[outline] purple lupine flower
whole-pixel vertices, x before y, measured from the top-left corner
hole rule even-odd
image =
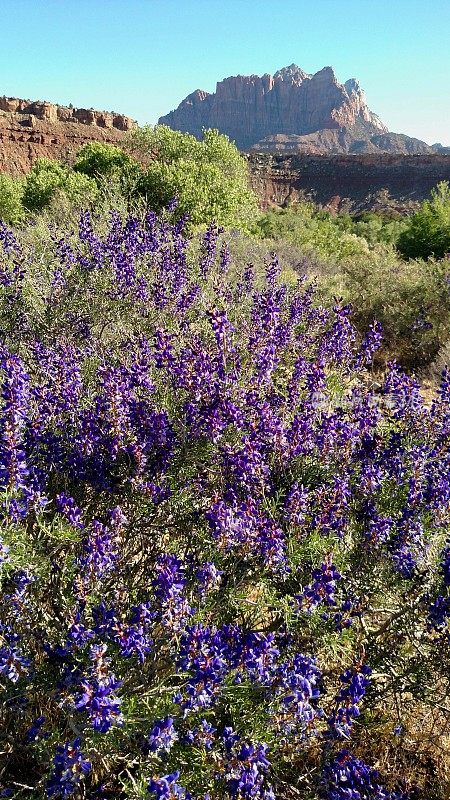
[[[23,675],[27,674],[30,665],[30,661],[22,655],[21,651],[13,644],[8,644],[8,643],[0,647],[0,673],[9,679],[11,682],[16,683]]]
[[[165,717],[164,719],[156,721],[148,736],[149,750],[158,754],[162,752],[169,752],[175,742],[179,738],[173,724],[174,720],[170,717]]]
[[[376,319],[370,326],[363,340],[355,362],[355,368],[358,369],[365,365],[370,364],[376,351],[380,348],[383,336],[382,326]]]
[[[285,560],[285,536],[280,527],[272,520],[261,513],[259,506],[251,496],[245,501],[241,503],[234,500],[229,505],[222,500],[218,500],[206,514],[214,536],[220,549],[227,551],[239,550],[245,559],[254,556],[259,557],[268,568],[283,568]]]
[[[303,591],[297,598],[301,608],[311,613],[321,605],[336,606],[335,594],[337,583],[341,580],[342,576],[336,568],[332,560],[332,555],[328,554],[324,561],[319,568],[312,571],[313,582],[305,587]]]
[[[44,724],[46,720],[46,716],[41,716],[36,719],[33,722],[26,734],[26,739],[29,743],[35,741],[39,738],[45,736],[41,731],[41,729]]]
[[[329,734],[338,738],[349,737],[354,719],[360,716],[360,710],[359,705],[363,698],[370,683],[371,668],[365,665],[357,669],[347,669],[340,677],[340,681],[345,684],[338,694],[335,699],[336,707],[328,721]]]
[[[279,648],[275,646],[275,634],[270,634],[256,633],[251,631],[245,633],[239,637],[239,657],[244,674],[248,676],[251,681],[256,681],[262,684],[267,684],[271,681],[274,665],[276,660],[280,654]]]
[[[156,576],[153,581],[156,596],[161,612],[161,620],[163,624],[174,631],[180,630],[183,624],[192,612],[184,594],[186,583],[185,566],[180,559],[169,554],[161,554],[156,566]]]
[[[222,571],[218,570],[214,564],[210,562],[206,562],[197,568],[196,573],[198,584],[198,589],[199,593],[202,598],[219,587],[223,573]]]
[[[189,674],[185,695],[181,694],[176,697],[176,701],[185,709],[196,710],[212,706],[220,693],[223,681],[230,669],[226,644],[219,630],[199,624],[194,626],[187,626],[181,639],[178,660],[179,667]]]
[[[153,796],[154,800],[191,800],[191,795],[186,789],[178,784],[177,781],[180,775],[179,771],[176,771],[160,778],[154,778],[150,780],[147,789],[147,793]]]
[[[56,496],[56,508],[70,523],[74,528],[83,529],[82,514],[81,509],[76,504],[73,498],[63,493],[61,493]]]
[[[277,665],[273,672],[272,685],[272,693],[279,707],[274,707],[274,716],[278,727],[285,734],[289,734],[294,731],[304,736],[313,731],[315,720],[323,713],[317,707],[315,702],[320,696],[319,684],[321,679],[321,673],[314,658],[297,653],[291,660]]]
[[[0,485],[8,489],[19,490],[25,487],[29,472],[23,447],[23,441],[28,409],[29,391],[29,378],[22,360],[2,347],[0,353],[0,368],[4,374],[0,393],[2,401],[1,417],[0,452]]]
[[[203,719],[198,727],[188,731],[184,737],[184,741],[195,746],[204,748],[207,751],[211,750],[215,742],[217,729],[205,719]]]
[[[13,631],[9,625],[0,622],[0,673],[6,677],[13,683],[17,683],[21,678],[29,673],[30,660],[24,656],[20,648],[20,636]],[[14,617],[19,619],[22,615],[23,609],[21,605],[20,584],[12,595],[5,595],[4,599],[9,602]]]
[[[113,570],[118,557],[117,542],[119,533],[127,520],[120,508],[110,510],[110,523],[108,527],[93,519],[84,544],[84,552],[79,562],[86,581],[98,580]]]
[[[299,526],[303,524],[308,506],[308,491],[302,486],[295,482],[292,486],[286,498],[284,506],[285,512],[285,517],[288,522],[294,525]]]
[[[436,630],[444,628],[450,618],[450,597],[445,597],[441,595],[438,595],[428,610],[428,615],[430,626]]]
[[[80,749],[81,740],[78,738],[71,743],[67,742],[63,745],[57,747],[54,762],[54,769],[50,778],[47,783],[46,791],[48,797],[67,797],[77,790],[80,784],[82,777],[90,772],[91,768],[90,762],[84,759],[83,755]]]
[[[214,263],[216,257],[218,241],[220,235],[223,231],[215,223],[211,223],[203,236],[202,247],[202,256],[200,260],[200,270],[203,280],[207,278],[208,274]]]
[[[81,680],[81,693],[75,699],[74,708],[79,709],[86,709],[89,715],[93,729],[101,733],[107,733],[113,725],[123,725],[123,719],[120,708],[121,701],[114,692],[120,687],[122,682],[116,679],[114,673],[109,671],[109,660],[106,656],[107,645],[98,645],[91,647],[91,656],[92,666],[90,675],[88,679]]]
[[[326,800],[394,800],[394,796],[379,784],[379,773],[364,762],[354,756],[347,750],[341,750],[333,761],[328,764],[323,773],[321,783],[321,796]]]
[[[226,757],[224,778],[227,792],[232,800],[245,800],[245,798],[256,798],[260,800],[268,800],[272,790],[266,779],[266,774],[270,766],[267,756],[267,744],[254,744],[250,742],[241,742],[239,737],[230,729],[225,729],[224,734],[224,742]]]

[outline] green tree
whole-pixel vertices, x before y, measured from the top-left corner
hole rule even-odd
[[[74,165],[75,172],[86,175],[94,179],[99,187],[105,189],[107,184],[117,185],[120,192],[129,197],[135,191],[137,183],[142,173],[142,169],[137,161],[122,149],[110,144],[99,142],[93,142],[82,146],[77,153]]]
[[[6,174],[0,174],[0,220],[9,225],[15,225],[23,219],[24,215],[24,209],[22,204],[23,190],[23,184],[21,180],[15,179]]]
[[[418,212],[411,217],[408,227],[399,237],[397,244],[399,250],[406,258],[428,258],[432,256],[440,258],[450,251],[450,187],[448,182],[440,182],[431,193],[431,199],[423,202]]]
[[[143,160],[149,163],[139,183],[139,190],[146,198],[149,205],[156,210],[160,210],[175,196],[178,200],[178,214],[188,213],[191,226],[201,225],[212,219],[224,226],[245,228],[250,224],[256,213],[257,207],[256,200],[249,186],[248,168],[245,160],[231,141],[216,130],[206,130],[201,141],[190,135],[174,131],[166,126],[147,126],[131,133],[131,148]]]
[[[270,210],[261,215],[257,222],[255,229],[256,234],[262,237],[276,240],[285,240],[302,250],[314,252],[323,259],[331,259],[338,262],[356,255],[367,254],[368,250],[368,245],[366,240],[351,233],[341,230],[330,215],[322,211],[318,213],[313,202],[303,202],[294,206],[283,209]]]
[[[23,199],[24,206],[31,211],[39,211],[48,206],[58,193],[63,193],[73,206],[87,205],[95,199],[98,193],[97,185],[94,180],[86,175],[74,172],[69,168],[59,161],[43,158],[37,160],[26,177],[25,181]]]

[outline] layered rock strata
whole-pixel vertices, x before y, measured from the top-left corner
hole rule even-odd
[[[135,121],[122,114],[61,106],[45,102],[25,100],[3,96],[0,100],[0,170],[15,175],[23,174],[29,170],[36,159],[40,157],[56,158],[71,161],[77,149],[82,145],[90,141],[100,141],[120,145],[128,131],[135,127]]]
[[[397,152],[402,153],[433,153],[432,147],[417,139],[400,134],[391,133],[367,104],[364,92],[356,79],[349,79],[343,84],[339,83],[332,68],[327,66],[313,75],[306,73],[295,64],[273,74],[228,77],[217,83],[215,94],[197,90],[186,97],[175,110],[160,118],[159,122],[177,130],[190,133],[201,139],[203,128],[216,128],[236,142],[238,148],[245,151],[290,153],[299,152],[318,154]]]

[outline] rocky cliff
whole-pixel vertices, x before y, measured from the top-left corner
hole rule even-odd
[[[368,107],[364,93],[356,79],[349,79],[343,84],[339,83],[331,67],[326,67],[311,76],[295,65],[291,65],[273,74],[230,77],[217,83],[216,91],[213,95],[199,89],[183,100],[177,109],[160,118],[159,122],[177,130],[191,133],[200,139],[203,128],[217,128],[234,140],[240,149],[262,152],[361,153],[393,152],[408,153],[432,153],[432,148],[424,142],[402,135],[389,133],[388,129]]]
[[[38,157],[59,158],[70,161],[77,149],[88,141],[101,141],[120,145],[125,133],[137,125],[133,120],[125,115],[88,109],[67,107],[40,101],[32,101],[2,96],[0,100],[0,170],[16,175],[26,173]]]
[[[416,155],[388,154],[336,155],[329,156],[305,154],[287,155],[259,154],[253,153],[248,155],[252,187],[260,198],[261,207],[280,206],[305,198],[310,198],[333,211],[351,210],[355,211],[370,210],[389,211],[403,213],[426,198],[439,181],[450,180],[450,155]]]

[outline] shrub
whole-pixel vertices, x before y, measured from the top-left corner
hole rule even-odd
[[[112,177],[116,175],[120,175],[129,168],[137,166],[126,152],[118,147],[110,144],[98,142],[90,142],[80,148],[77,152],[74,164],[74,170],[82,173],[94,178]]]
[[[319,258],[333,260],[339,262],[350,257],[369,253],[369,248],[366,239],[357,236],[353,233],[341,230],[331,216],[323,212],[318,212],[314,204],[310,202],[303,202],[293,207],[273,210],[264,213],[258,220],[255,227],[255,231],[257,235],[275,240],[286,240],[297,247],[316,254]]]
[[[0,173],[0,220],[9,225],[15,225],[22,221],[24,214],[24,210],[22,205],[23,189],[22,181],[13,178],[6,174]]]
[[[428,258],[432,255],[436,258],[441,258],[450,252],[450,188],[448,182],[441,182],[431,193],[431,199],[424,202],[417,213],[411,217],[407,229],[400,235],[397,244],[399,250],[406,258]]]
[[[40,158],[35,162],[32,169],[25,178],[24,186],[23,203],[26,208],[31,211],[40,211],[51,203],[58,193],[64,194],[72,205],[79,207],[84,206],[90,202],[94,201],[98,193],[95,181],[85,175],[74,172],[61,162],[44,158]]]
[[[406,229],[409,223],[406,217],[398,217],[386,216],[380,213],[372,212],[365,212],[357,217],[350,218],[351,223],[349,228],[345,222],[345,229],[357,235],[366,239],[371,246],[381,243],[395,245],[402,232]],[[336,224],[341,227],[341,220],[339,216],[335,218]]]
[[[103,194],[108,194],[114,185],[128,200],[135,193],[137,184],[142,174],[142,170],[138,162],[122,149],[113,145],[99,142],[92,142],[85,145],[78,150],[74,164],[75,172],[84,174],[94,179]]]
[[[220,226],[246,228],[256,214],[256,201],[249,187],[248,170],[247,164],[233,143],[215,130],[206,130],[201,143],[191,135],[173,131],[165,126],[147,127],[132,132],[131,149],[150,162],[139,183],[138,190],[145,196],[150,207],[159,211],[176,195],[178,203],[178,216],[188,214],[190,226],[204,225],[213,218]]]
[[[392,365],[382,386],[373,391],[369,366],[380,340],[377,325],[359,342],[346,305],[327,310],[316,304],[311,287],[283,284],[274,258],[258,274],[247,264],[234,268],[214,225],[206,231],[197,258],[178,220],[112,216],[97,228],[86,211],[76,231],[51,230],[45,250],[27,249],[6,228],[0,231],[3,253],[2,310],[16,321],[4,334],[0,350],[0,475],[2,526],[0,545],[0,643],[2,791],[15,796],[85,798],[225,798],[232,800],[305,797],[405,800],[414,781],[422,795],[444,800],[450,792],[435,734],[450,683],[446,661],[450,615],[449,480],[449,376],[446,372],[431,407],[422,402],[419,385]]]
[[[433,360],[450,335],[450,263],[446,260],[415,261],[405,262],[397,258],[392,250],[380,248],[368,258],[354,258],[342,264],[343,279],[342,284],[345,297],[353,306],[355,323],[362,332],[375,318],[379,320],[383,328],[383,354],[385,361],[395,356],[404,367],[411,369],[423,369]]]

